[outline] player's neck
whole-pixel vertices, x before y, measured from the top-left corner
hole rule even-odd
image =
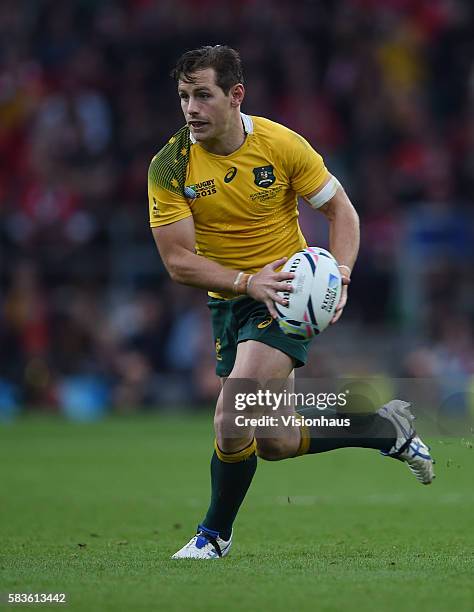
[[[246,138],[246,133],[239,113],[229,130],[226,131],[225,134],[217,138],[202,142],[199,142],[199,145],[208,152],[217,155],[229,155],[238,150],[244,142]]]

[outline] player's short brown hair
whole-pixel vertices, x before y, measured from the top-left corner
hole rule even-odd
[[[197,71],[209,68],[213,68],[215,72],[215,77],[216,85],[220,87],[227,96],[231,87],[238,83],[243,83],[243,76],[240,56],[237,51],[225,45],[218,45],[214,46],[206,46],[185,52],[178,60],[175,67],[170,74],[176,81],[180,80],[190,83],[194,82],[193,74]]]

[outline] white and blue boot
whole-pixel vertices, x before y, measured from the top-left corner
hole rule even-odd
[[[219,533],[199,525],[196,535],[182,548],[171,557],[173,559],[218,559],[226,556],[230,550],[232,542],[232,533],[229,540],[226,541],[219,537]]]
[[[430,454],[430,449],[421,439],[417,434],[412,424],[416,417],[410,412],[410,403],[396,399],[389,402],[377,411],[379,415],[387,419],[394,425],[396,432],[396,440],[394,445],[388,452],[380,451],[383,455],[391,457],[407,463],[410,470],[420,483],[427,485],[431,483],[435,477],[433,466],[434,462]]]

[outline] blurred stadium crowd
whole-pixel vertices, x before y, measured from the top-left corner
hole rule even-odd
[[[172,284],[167,278],[149,232],[146,185],[150,158],[183,123],[175,86],[167,74],[183,50],[223,42],[239,49],[244,62],[247,93],[243,111],[276,120],[303,134],[324,157],[330,170],[343,182],[362,219],[362,246],[343,321],[314,342],[314,355],[305,375],[386,373],[393,376],[437,376],[442,373],[470,380],[474,370],[473,312],[474,86],[473,4],[459,0],[280,0],[63,0],[3,0],[0,5],[0,401],[4,411],[18,404],[51,409],[92,410],[198,404],[210,401],[217,392],[210,325],[204,292]],[[327,229],[323,217],[301,205],[301,224],[309,242],[327,247]]]

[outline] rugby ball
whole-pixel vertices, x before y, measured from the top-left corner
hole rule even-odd
[[[341,275],[335,259],[328,251],[319,247],[308,247],[291,256],[283,267],[282,271],[295,273],[295,278],[286,282],[293,286],[293,291],[278,292],[288,300],[288,305],[274,304],[278,314],[278,322],[281,329],[286,335],[295,339],[307,340],[324,331],[331,321],[340,298],[342,287]]]

